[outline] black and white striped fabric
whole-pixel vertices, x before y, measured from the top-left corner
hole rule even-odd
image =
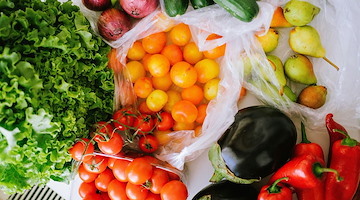
[[[33,188],[29,190],[22,194],[14,194],[10,196],[9,197],[7,200],[66,200],[63,198],[54,191],[48,187],[46,186],[34,186]]]

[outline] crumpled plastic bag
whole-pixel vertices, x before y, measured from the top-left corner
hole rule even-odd
[[[327,137],[324,121],[326,114],[332,112],[336,120],[344,125],[355,139],[359,139],[360,100],[359,85],[360,66],[359,41],[355,33],[359,33],[359,28],[355,25],[356,20],[360,17],[357,11],[360,7],[358,2],[354,1],[345,4],[334,0],[326,1],[309,1],[321,8],[320,12],[310,24],[317,29],[321,37],[322,43],[327,50],[326,57],[330,59],[340,67],[339,71],[335,70],[322,59],[309,57],[313,64],[318,83],[327,87],[328,92],[326,104],[318,109],[311,109],[293,102],[285,96],[279,95],[279,85],[262,49],[254,35],[268,31],[274,9],[278,6],[284,5],[287,1],[279,0],[258,1],[260,9],[258,16],[250,23],[243,22],[233,17],[218,5],[214,5],[195,10],[190,7],[185,15],[169,18],[163,12],[163,1],[161,1],[161,8],[141,20],[119,40],[107,43],[117,50],[118,59],[124,66],[127,51],[135,41],[153,33],[165,30],[177,23],[184,23],[189,25],[192,33],[194,42],[199,46],[200,50],[207,50],[226,43],[226,50],[225,55],[217,60],[221,65],[219,93],[217,97],[208,104],[207,115],[203,124],[202,135],[198,137],[193,137],[193,131],[179,131],[171,133],[174,142],[162,147],[156,157],[168,162],[178,169],[183,169],[185,163],[196,158],[218,140],[225,131],[234,121],[234,116],[239,109],[238,104],[239,93],[242,86],[244,86],[264,103],[278,108],[286,113],[294,119],[298,119],[304,122],[307,128],[311,129],[310,140],[315,133]],[[115,109],[127,104],[134,103],[123,97],[134,95],[131,91],[131,84],[122,77],[121,73],[116,73],[117,86],[115,92]],[[276,55],[284,62],[290,55],[294,54],[288,45],[287,41],[288,33],[291,28],[280,28],[280,43],[276,50],[270,54]],[[95,20],[99,16],[79,5],[84,14],[90,21],[95,31],[97,31]],[[224,37],[214,40],[206,41],[207,36],[211,33],[215,33]],[[294,91],[299,92],[298,84],[288,84]],[[314,142],[326,145],[326,140],[314,138]],[[269,80],[265,80],[263,76],[265,70]],[[300,127],[299,122],[295,120],[296,126]],[[249,57],[251,66],[249,71]]]

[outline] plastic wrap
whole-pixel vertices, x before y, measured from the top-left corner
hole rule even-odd
[[[166,30],[173,25],[182,22],[189,25],[195,42],[201,50],[207,50],[226,43],[226,50],[225,55],[217,60],[221,65],[219,93],[217,97],[208,104],[207,115],[203,125],[201,137],[192,137],[193,131],[182,131],[173,133],[174,141],[178,139],[183,142],[170,143],[162,148],[156,157],[168,162],[179,169],[183,169],[184,163],[193,160],[217,140],[233,121],[233,117],[238,110],[239,91],[243,85],[264,103],[277,107],[290,115],[303,121],[313,134],[319,134],[322,138],[314,136],[314,141],[326,146],[326,131],[324,123],[324,119],[327,113],[333,113],[336,120],[340,122],[350,131],[350,135],[359,140],[360,120],[360,104],[359,81],[360,69],[359,40],[356,36],[360,28],[355,26],[356,20],[360,17],[357,11],[360,7],[359,2],[355,1],[344,3],[335,0],[309,1],[321,8],[320,12],[310,24],[318,30],[323,44],[327,51],[326,56],[339,66],[341,70],[337,71],[322,59],[309,57],[314,66],[314,70],[318,80],[318,85],[326,85],[328,93],[325,105],[317,109],[312,109],[293,102],[285,96],[279,95],[279,85],[262,49],[253,34],[264,33],[268,30],[274,9],[278,6],[284,5],[288,1],[280,0],[257,1],[261,10],[258,15],[251,23],[246,23],[234,18],[218,5],[214,5],[195,10],[190,7],[184,15],[169,19],[162,11],[164,2],[160,0],[161,6],[157,11],[137,22],[131,30],[118,40],[113,42],[107,42],[111,46],[117,49],[117,55],[122,65],[125,65],[127,51],[135,41],[153,33]],[[122,77],[121,73],[117,73],[116,77],[117,85],[115,92],[115,109],[127,104],[133,103],[133,99],[123,99],[132,94],[131,84]],[[295,54],[288,45],[288,34],[291,28],[279,28],[280,36],[279,46],[271,54],[276,55],[284,62],[290,55]],[[75,4],[80,4],[80,8],[92,23],[93,29],[97,30],[95,21],[99,14],[83,7],[79,1],[75,0]],[[224,37],[214,40],[206,41],[207,36],[211,33],[215,33]],[[291,82],[289,87],[298,94],[302,86]],[[263,76],[264,71],[268,77],[266,81]],[[248,71],[249,60],[251,68],[250,72]]]

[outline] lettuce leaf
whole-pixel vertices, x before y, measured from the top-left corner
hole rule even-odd
[[[92,125],[97,121],[106,120],[111,116],[113,105],[113,95],[114,87],[113,72],[107,68],[107,57],[110,47],[94,34],[89,23],[76,6],[72,5],[71,1],[61,3],[56,0],[24,0],[20,1],[0,1],[0,45],[0,62],[0,188],[9,194],[23,191],[30,188],[34,185],[45,184],[51,179],[59,181],[68,181],[71,168],[71,159],[67,150],[72,146],[76,138],[87,136]]]

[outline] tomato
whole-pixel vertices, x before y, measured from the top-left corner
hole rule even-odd
[[[197,107],[198,111],[198,114],[196,120],[197,123],[202,124],[204,121],[207,113],[206,112],[208,104],[202,104]]]
[[[111,169],[107,168],[106,170],[99,174],[97,178],[95,180],[95,185],[97,189],[103,192],[107,192],[108,186],[111,181],[115,178]]]
[[[148,77],[140,77],[135,83],[133,87],[134,91],[137,96],[141,98],[145,98],[152,92],[154,88],[153,87],[152,80]]]
[[[90,183],[82,182],[79,187],[78,192],[81,198],[85,198],[88,194],[95,194],[97,191],[97,189],[94,182],[88,182]]]
[[[210,101],[211,100],[215,98],[216,98],[218,91],[220,79],[216,78],[214,79],[212,79],[207,82],[204,86],[204,97],[208,100]]]
[[[155,112],[150,110],[147,105],[146,102],[147,101],[144,101],[140,102],[140,103],[138,107],[140,113],[145,114],[151,115],[155,113]]]
[[[113,119],[113,123],[116,129],[123,131],[129,129],[127,128],[133,127],[133,124],[135,119],[135,115],[131,109],[129,108],[122,108],[114,113],[112,117]]]
[[[93,194],[88,194],[82,199],[85,200],[103,200],[102,196],[101,195],[96,193],[91,193]]]
[[[146,53],[142,45],[141,41],[137,41],[135,42],[134,42],[131,48],[130,47],[127,54],[127,58],[129,58],[131,60],[140,60],[144,57]]]
[[[196,85],[191,86],[187,88],[185,88],[181,91],[181,95],[183,100],[187,100],[191,102],[195,105],[198,105],[203,99],[204,98],[203,89],[199,86],[195,84]]]
[[[185,184],[180,181],[176,180],[171,180],[173,181],[170,181],[163,186],[160,193],[161,197],[162,200],[186,200],[188,196],[188,192],[186,187]]]
[[[193,130],[195,127],[195,123],[193,122],[187,123],[189,122],[177,122],[177,120],[174,124],[173,129],[174,131],[187,130]]]
[[[160,113],[157,116],[156,124],[157,130],[162,131],[169,130],[173,127],[174,123],[174,119],[173,119],[171,114],[168,112],[164,111]]]
[[[122,149],[124,142],[119,133],[113,132],[113,133],[107,140],[101,141],[99,140],[97,143],[98,146],[101,152],[102,152],[105,154],[114,155],[120,152]]]
[[[151,115],[143,114],[141,114],[135,118],[134,124],[134,128],[139,131],[140,134],[145,134],[149,133],[153,129],[155,125],[154,120]]]
[[[172,28],[169,34],[169,37],[173,44],[175,44],[179,46],[183,46],[187,44],[190,41],[191,37],[191,32],[189,26],[183,23],[179,23],[181,24],[178,24]]]
[[[81,163],[78,169],[78,174],[80,178],[83,182],[88,182],[86,183],[92,182],[97,178],[98,174],[96,173],[88,172],[83,165],[83,163]]]
[[[97,133],[111,135],[111,134],[113,131],[114,127],[111,123],[103,121],[100,121],[98,122],[94,125],[96,130],[95,133],[95,134]]]
[[[155,130],[153,134],[157,139],[160,145],[164,145],[168,144],[171,140],[172,139],[171,134],[172,133],[171,130],[163,131]]]
[[[168,181],[169,183],[169,177],[167,172],[161,169],[157,168],[155,168],[153,172],[153,174],[150,180],[150,189],[149,189],[152,193],[156,194],[160,194],[161,189]]]
[[[146,103],[149,109],[155,112],[157,112],[161,110],[164,107],[168,100],[168,96],[167,93],[161,90],[155,89],[157,90],[152,91],[148,97],[146,99]]]
[[[201,135],[202,133],[202,125],[198,125],[200,126],[195,127],[194,132],[195,137],[197,137]]]
[[[108,160],[108,168],[113,169],[113,167],[117,159],[118,158],[109,157]]]
[[[145,37],[145,38],[142,39],[142,45],[144,49],[146,52],[151,54],[160,53],[166,44],[167,40],[167,37],[165,32],[158,32]]]
[[[145,200],[161,200],[161,198],[159,194],[155,194],[151,192],[149,192]]]
[[[138,144],[140,150],[146,153],[151,153],[155,152],[158,148],[159,144],[156,137],[152,135],[149,134],[141,137],[140,138]]]
[[[195,64],[201,60],[203,59],[203,53],[200,51],[199,50],[198,46],[193,42],[189,42],[184,48],[183,52],[183,56],[185,61],[191,64]]]
[[[138,184],[139,185],[144,183],[151,178],[151,177],[153,173],[153,166],[144,158],[138,157],[140,158],[135,158],[127,167],[125,171],[128,181],[134,184]]]
[[[130,163],[130,161],[122,159],[117,159],[114,164],[113,169],[113,173],[116,179],[123,182],[127,182],[127,176],[125,172],[125,171],[127,167]]]
[[[85,138],[81,138],[81,140],[75,143],[69,150],[69,152],[72,158],[77,161],[88,161],[94,155],[92,155],[94,152],[94,146],[90,141],[89,139]]]
[[[173,83],[178,86],[182,88],[186,88],[191,86],[195,84],[197,80],[197,73],[194,67],[188,63],[184,61],[182,61],[173,65],[171,69],[170,70],[170,76]]]
[[[180,92],[179,92],[175,90],[171,89],[166,92],[168,97],[168,101],[167,102],[163,108],[163,110],[168,111],[166,112],[171,112],[172,109],[175,104],[182,99]]]
[[[149,191],[150,190],[146,189],[143,185],[136,185],[129,182],[128,182],[126,186],[126,193],[127,197],[131,200],[145,200],[146,197]]]
[[[195,64],[194,68],[196,69],[197,75],[197,81],[201,83],[205,83],[214,78],[218,77],[218,76],[220,72],[220,68],[219,64],[215,61],[211,59],[204,59]]]
[[[107,192],[101,192],[100,194],[102,198],[102,200],[111,200],[110,197],[109,197]]]
[[[180,47],[174,44],[170,44],[166,46],[165,46],[161,52],[161,54],[167,57],[170,62],[171,65],[175,65],[174,64],[183,60],[183,53]]]
[[[170,180],[180,180],[180,179],[179,175],[173,172],[170,172],[169,170],[168,175]]]
[[[141,62],[137,61],[131,61],[127,63],[126,62],[126,67],[124,68],[123,73],[125,77],[133,83],[134,83],[140,78],[145,76],[146,75],[146,71],[145,71],[144,67]]]
[[[220,46],[218,46],[210,50],[204,51],[203,53],[206,58],[215,59],[220,57],[224,55],[226,49],[226,45],[224,44]],[[222,37],[222,36],[215,34],[210,34],[207,39],[208,40],[212,40],[217,39]]]
[[[153,86],[156,90],[157,89],[165,91],[169,90],[169,89],[171,86],[173,84],[169,73],[165,74],[164,76],[160,77],[152,77],[152,79]]]
[[[89,172],[100,174],[101,173],[107,168],[108,162],[108,158],[103,156],[95,155],[89,160],[85,162],[83,162],[84,168]]]
[[[152,76],[157,77],[161,77],[165,75],[169,72],[170,68],[170,63],[169,59],[165,56],[161,54],[153,54],[149,59],[147,65],[149,71]]]
[[[197,107],[192,103],[189,101],[185,100],[181,100],[174,105],[172,110],[171,112],[173,119],[177,122],[192,123],[196,120],[198,113]]]
[[[111,200],[128,200],[128,197],[126,195],[126,183],[118,181],[119,180],[115,179],[111,181],[108,186],[108,196],[109,196]]]

